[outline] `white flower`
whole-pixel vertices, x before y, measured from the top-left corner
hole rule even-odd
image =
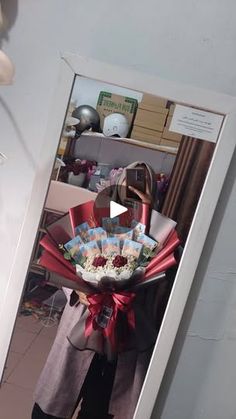
[[[116,255],[108,256],[100,255],[106,258],[107,262],[104,266],[94,266],[93,264],[94,260],[94,256],[88,257],[85,263],[83,269],[80,265],[76,265],[76,272],[81,275],[84,280],[96,284],[100,281],[102,277],[107,276],[119,281],[120,280],[125,280],[130,278],[134,271],[137,267],[137,261],[135,257],[131,256],[127,256],[127,262],[124,266],[120,267],[116,267],[113,265],[113,261]]]

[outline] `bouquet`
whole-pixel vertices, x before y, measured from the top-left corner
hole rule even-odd
[[[87,178],[87,180],[86,184],[90,179],[91,175],[95,172],[97,164],[95,161],[83,160],[72,158],[65,158],[64,161],[65,165],[61,168],[60,173],[60,180],[64,182],[68,182],[70,175],[78,176],[80,175],[84,175],[83,182],[82,187],[84,183]]]
[[[109,218],[107,208],[100,208],[99,214],[94,211],[94,202],[90,201],[69,210],[69,214],[47,228],[47,233],[40,243],[45,248],[39,262],[50,271],[56,272],[70,282],[70,287],[87,293],[89,304],[88,308],[68,337],[72,344],[80,349],[90,348],[98,352],[105,353],[111,357],[118,351],[130,348],[137,345],[136,333],[138,329],[145,327],[145,313],[141,314],[139,290],[165,277],[165,271],[177,263],[174,253],[180,242],[175,229],[176,222],[153,210],[150,215],[148,206],[137,202],[135,207],[129,208],[128,213],[122,214],[118,217]],[[149,334],[146,343],[153,339]],[[64,286],[69,286],[67,281]]]

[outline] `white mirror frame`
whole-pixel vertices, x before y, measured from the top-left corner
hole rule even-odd
[[[48,120],[48,125],[41,155],[38,161],[38,165],[29,205],[26,213],[9,280],[9,284],[1,312],[1,338],[0,361],[0,375],[3,370],[22,292],[35,238],[49,185],[52,170],[74,81],[75,76],[78,75],[113,84],[142,92],[150,93],[174,101],[225,115],[224,123],[219,136],[214,154],[195,214],[163,320],[133,419],[146,419],[150,417],[159,390],[191,286],[211,221],[235,146],[236,132],[236,98],[161,79],[157,77],[95,61],[75,54],[62,54],[60,74],[51,111]],[[15,289],[19,289],[19,295],[15,296]]]

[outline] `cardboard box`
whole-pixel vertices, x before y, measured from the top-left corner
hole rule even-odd
[[[134,126],[132,131],[131,134],[131,138],[137,140],[154,144],[160,144],[161,138],[161,132],[140,127],[136,126]]]
[[[182,135],[168,130],[169,129],[165,127],[163,131],[162,136],[163,138],[175,141],[180,142],[182,138]]]
[[[161,138],[162,133],[156,130],[153,130],[145,127],[141,127],[134,124],[133,127],[133,128],[132,132],[136,132],[138,131],[144,135],[146,135],[151,136],[155,138],[155,137],[159,137]]]
[[[103,128],[104,118],[108,115],[112,113],[120,113],[126,116],[129,123],[130,129],[138,106],[138,101],[132,98],[114,94],[107,92],[101,91],[98,100],[96,108],[99,114],[100,118],[100,123],[101,129]]]
[[[168,100],[164,98],[163,98],[153,95],[145,93],[144,92],[141,103],[147,105],[151,106],[158,107],[166,108]]]
[[[169,112],[169,109],[163,107],[157,106],[146,104],[142,102],[140,102],[138,106],[138,109],[146,110],[151,112],[155,112],[163,114],[167,116]]]
[[[166,119],[166,115],[162,113],[155,112],[151,112],[146,110],[140,109],[138,109],[135,119],[134,123],[138,126],[143,127],[154,130],[161,131],[162,131],[165,125]]]

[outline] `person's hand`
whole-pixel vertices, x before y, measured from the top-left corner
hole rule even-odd
[[[129,189],[133,192],[141,199],[142,203],[150,205],[152,205],[152,197],[149,186],[147,183],[147,189],[146,193],[144,193],[140,191],[132,186],[128,186]]]
[[[87,298],[87,295],[84,293],[80,291],[76,291],[76,292],[79,297],[80,303],[86,306],[89,306],[89,302]]]

